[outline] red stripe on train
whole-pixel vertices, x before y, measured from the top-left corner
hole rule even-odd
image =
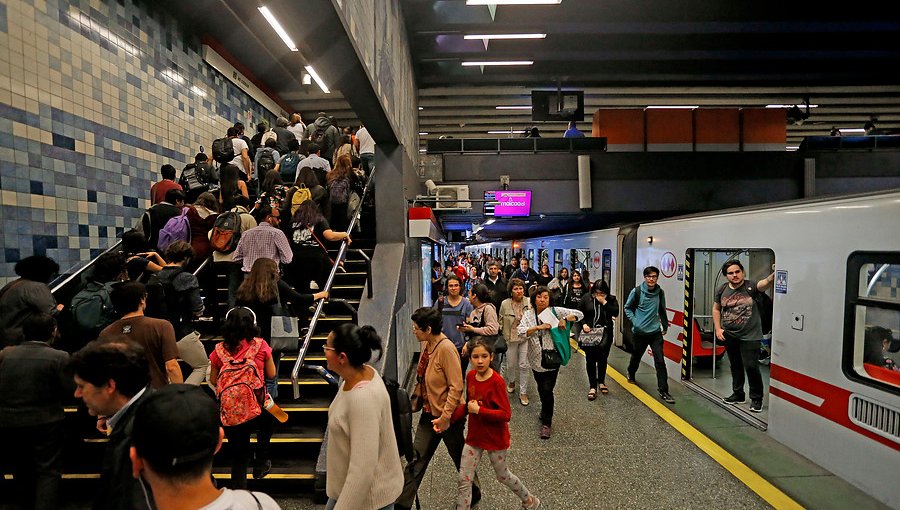
[[[849,399],[852,392],[778,365],[772,364],[770,374],[771,378],[809,394],[823,399],[822,404],[818,406],[775,387],[770,387],[770,394],[778,397],[806,410],[896,450],[900,451],[900,445],[888,439],[852,423],[848,415],[849,411]]]

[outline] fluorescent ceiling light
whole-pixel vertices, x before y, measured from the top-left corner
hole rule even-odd
[[[291,51],[295,52],[299,51],[295,44],[281,25],[267,7],[263,6],[264,7],[258,7],[258,9],[276,32],[281,38]]]
[[[466,0],[466,5],[553,5],[560,4],[562,0]]]
[[[430,134],[427,132],[418,132],[419,136],[422,136]]]
[[[533,61],[529,60],[523,61],[466,61],[462,62],[462,66],[510,66],[529,65],[533,65]]]
[[[794,105],[778,104],[771,104],[766,106],[766,108],[791,108],[795,107],[801,108],[799,107],[807,108],[805,107],[811,108],[815,108],[820,105],[814,104],[805,105],[801,104]]]
[[[418,108],[419,111],[424,110],[424,107],[420,106]]]
[[[464,35],[464,39],[471,40],[511,39],[544,39],[548,35],[545,33],[533,33],[529,34],[523,33],[521,34],[472,34]]]
[[[790,151],[794,151],[799,150],[799,146],[786,146],[786,150]]]
[[[419,152],[422,153],[426,153],[427,151],[427,149],[419,149]]]
[[[312,66],[308,65],[304,67],[313,79],[319,86],[324,93],[329,93],[331,92],[316,72]]]
[[[696,109],[700,107],[695,105],[694,106],[672,105],[655,105],[653,106],[647,106],[646,109]]]
[[[531,110],[533,106],[527,105],[523,105],[519,106],[496,106],[497,111],[498,110]]]
[[[863,128],[839,128],[839,130],[842,134],[845,133],[865,133],[865,129]]]
[[[499,131],[501,130],[497,130],[493,131],[489,131],[486,133],[491,134],[512,134],[516,133],[515,131],[507,130]]]

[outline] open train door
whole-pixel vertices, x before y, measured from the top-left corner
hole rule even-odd
[[[620,306],[624,307],[629,294],[636,284],[637,234],[639,226],[635,224],[619,228],[617,244],[617,251],[619,258],[617,265],[617,273],[615,295],[619,297]],[[622,309],[619,315],[619,328],[615,333],[614,339],[615,345],[630,353],[633,349],[632,330],[630,322]]]

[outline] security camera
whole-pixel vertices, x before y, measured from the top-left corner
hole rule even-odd
[[[424,182],[427,192],[428,195],[431,196],[435,195],[437,187],[433,180],[429,179]]]

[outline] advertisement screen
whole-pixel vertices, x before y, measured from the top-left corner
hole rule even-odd
[[[484,197],[485,201],[484,212],[485,216],[511,217],[524,216],[529,216],[531,207],[531,196],[532,192],[529,190],[497,190],[495,191],[485,191]]]

